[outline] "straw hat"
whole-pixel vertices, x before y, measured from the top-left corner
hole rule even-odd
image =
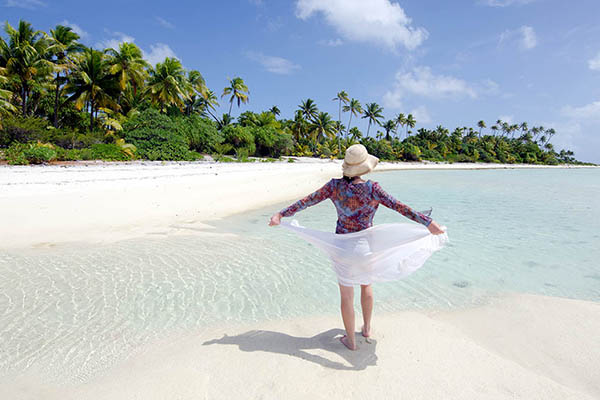
[[[377,157],[368,154],[367,149],[361,144],[354,144],[346,149],[344,161],[342,165],[343,174],[349,177],[353,177],[365,174],[371,172],[377,164],[379,160]]]

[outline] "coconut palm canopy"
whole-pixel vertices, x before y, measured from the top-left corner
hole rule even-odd
[[[313,97],[300,100],[289,116],[284,108],[273,104],[257,112],[248,110],[251,90],[243,77],[237,76],[228,80],[218,96],[217,89],[211,89],[201,70],[186,68],[180,59],[170,56],[151,64],[140,47],[130,42],[119,43],[113,48],[94,48],[83,45],[80,37],[70,26],[58,25],[48,33],[35,29],[25,20],[14,27],[6,22],[0,44],[0,114],[3,120],[0,129],[0,149],[20,145],[54,147],[69,150],[103,144],[117,146],[119,157],[194,159],[200,157],[199,152],[236,155],[243,158],[253,154],[270,156],[295,155],[326,157],[341,157],[349,145],[360,142],[381,159],[400,160],[430,160],[545,163],[574,162],[573,151],[555,149],[552,139],[560,133],[555,128],[498,120],[487,123],[481,119],[474,121],[473,127],[458,127],[452,131],[442,126],[429,130],[420,125],[415,114],[392,111],[372,100],[362,102],[345,90],[335,91],[329,104],[318,104]],[[95,157],[86,152],[61,157]],[[18,154],[12,162],[21,162],[18,151],[11,150],[8,154]],[[229,112],[220,112],[220,99]],[[240,111],[237,117],[233,115],[234,105]],[[361,122],[366,122],[366,130],[361,129]]]

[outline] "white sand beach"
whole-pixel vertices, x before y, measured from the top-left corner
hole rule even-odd
[[[0,380],[0,399],[20,400],[47,399],[338,399],[563,399],[583,400],[600,398],[600,303],[547,296],[514,293],[473,308],[451,310],[409,311],[379,314],[375,309],[373,336],[369,343],[359,335],[357,352],[348,351],[337,339],[342,333],[341,316],[335,315],[244,324],[224,324],[152,342],[133,355],[84,382],[66,385],[46,383],[34,366],[22,374]],[[315,190],[331,178],[340,176],[340,161],[301,160],[293,162],[235,164],[197,163],[91,163],[72,166],[0,167],[0,250],[37,247],[50,247],[73,241],[104,242],[145,235],[198,234],[211,235],[210,221],[254,208],[294,200]],[[529,168],[533,166],[470,164],[381,163],[376,170],[413,169]]]
[[[342,333],[340,317],[332,316],[267,322],[258,324],[225,326],[153,343],[128,360],[83,384],[57,386],[38,384],[34,372],[0,386],[1,397],[14,400],[53,399],[146,399],[349,399],[495,399],[592,400],[600,397],[600,303],[532,295],[516,294],[494,300],[486,306],[456,311],[403,312],[376,316],[373,336],[368,344],[363,337],[358,340],[359,349],[354,352],[347,350],[337,339]]]
[[[341,177],[341,160],[299,159],[295,162],[216,163],[212,162],[178,163],[144,162],[121,163],[87,162],[64,166],[0,166],[0,249],[31,246],[45,247],[71,241],[106,242],[146,235],[190,234],[195,232],[210,233],[209,221],[256,208],[297,199],[317,189],[333,177]],[[576,166],[549,166],[471,163],[447,163],[405,162],[391,163],[381,162],[374,171],[422,169],[559,168],[595,168]]]

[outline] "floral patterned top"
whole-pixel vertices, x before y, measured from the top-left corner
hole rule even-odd
[[[359,183],[350,183],[341,178],[333,178],[320,189],[280,211],[282,217],[288,217],[310,206],[317,204],[326,199],[331,199],[336,208],[338,216],[336,233],[341,234],[355,232],[371,227],[373,218],[379,204],[383,205],[398,212],[411,220],[427,226],[431,223],[432,219],[428,216],[413,210],[384,191],[378,183],[370,180]]]

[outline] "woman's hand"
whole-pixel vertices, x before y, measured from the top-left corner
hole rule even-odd
[[[279,225],[282,217],[281,213],[278,212],[272,216],[270,222],[269,221],[269,226],[272,226]]]
[[[429,225],[428,228],[431,234],[437,235],[445,233],[436,222],[432,221]]]

